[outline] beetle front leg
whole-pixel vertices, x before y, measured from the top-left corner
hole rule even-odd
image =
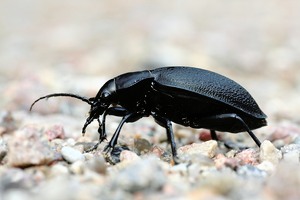
[[[101,126],[99,126],[98,132],[100,135],[99,139],[100,143],[104,140],[105,140],[107,136],[106,131],[105,125],[106,123],[106,119],[107,115],[111,115],[115,116],[124,117],[128,112],[125,108],[121,107],[109,107],[104,113],[102,117],[102,122]]]
[[[105,126],[106,121],[106,117],[107,115],[120,116],[125,116],[128,112],[125,108],[121,107],[109,107],[104,113],[102,117],[102,123],[99,118],[98,120],[99,126],[98,130],[99,136],[99,140],[94,146],[84,152],[90,152],[98,148],[99,144],[100,144],[105,140],[107,136]]]

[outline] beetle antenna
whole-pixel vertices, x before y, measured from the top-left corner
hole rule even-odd
[[[90,105],[92,105],[92,103],[88,98],[80,96],[75,94],[67,93],[54,93],[52,94],[51,94],[41,97],[34,101],[30,107],[30,111],[31,111],[34,105],[39,101],[43,99],[47,99],[53,97],[64,96],[76,98],[81,100],[89,104]]]

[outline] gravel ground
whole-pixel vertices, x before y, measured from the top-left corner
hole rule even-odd
[[[0,200],[28,199],[186,199],[299,199],[300,173],[300,105],[300,72],[299,3],[295,1],[259,1],[243,2],[239,1],[221,2],[215,0],[187,3],[178,1],[170,3],[157,1],[145,2],[137,1],[125,2],[59,1],[30,1],[5,0],[0,2],[0,101]],[[207,130],[187,128],[173,123],[180,162],[174,165],[164,129],[157,125],[152,118],[146,118],[123,127],[116,149],[110,154],[102,153],[107,141],[103,142],[95,151],[83,153],[97,143],[97,122],[92,123],[84,136],[80,133],[90,106],[76,100],[65,98],[58,98],[39,102],[30,114],[29,109],[32,102],[40,96],[55,92],[70,92],[90,97],[94,96],[106,80],[121,73],[167,65],[182,65],[197,66],[221,73],[239,82],[251,93],[268,117],[268,126],[255,130],[255,134],[263,143],[258,149],[247,133],[234,134],[217,132],[220,142],[212,141]],[[120,121],[118,117],[107,117],[108,140]]]

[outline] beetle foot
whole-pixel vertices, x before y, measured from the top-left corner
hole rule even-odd
[[[114,147],[109,144],[107,145],[106,145],[103,151],[105,154],[111,153],[113,151]]]
[[[101,142],[97,142],[95,145],[88,149],[84,151],[84,153],[88,153],[94,150],[96,150]]]

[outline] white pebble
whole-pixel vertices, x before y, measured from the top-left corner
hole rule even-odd
[[[194,143],[190,145],[186,145],[178,149],[178,155],[180,156],[186,154],[201,154],[210,158],[214,157],[216,153],[217,147],[218,146],[216,141],[215,140],[211,140],[206,142],[200,143]]]
[[[277,165],[282,157],[282,155],[281,151],[276,148],[270,141],[266,140],[261,144],[260,151],[260,160],[261,162],[266,161],[268,161],[275,165]]]
[[[72,163],[73,163],[79,160],[85,160],[85,158],[83,154],[79,151],[71,147],[66,146],[61,149],[61,153],[63,157],[67,162]]]

